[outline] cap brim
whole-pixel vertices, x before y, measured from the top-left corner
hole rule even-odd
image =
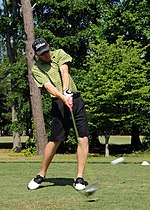
[[[44,47],[43,49],[41,48],[40,50],[36,51],[36,55],[40,56],[42,54],[45,52],[46,52],[50,50],[49,46]]]

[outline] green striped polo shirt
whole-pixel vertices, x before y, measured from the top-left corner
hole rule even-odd
[[[39,59],[36,62],[33,66],[32,69],[32,73],[35,81],[38,87],[42,87],[45,83],[49,81],[56,87],[58,91],[62,93],[63,89],[60,69],[60,66],[64,64],[72,61],[72,57],[68,54],[63,51],[62,49],[57,49],[59,50],[51,51],[51,61],[48,63],[44,62]],[[73,92],[77,92],[77,88],[71,76],[70,77],[70,83],[68,88]],[[50,96],[54,97],[53,95]]]

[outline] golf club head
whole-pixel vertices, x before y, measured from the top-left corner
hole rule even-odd
[[[89,196],[93,194],[99,187],[98,182],[96,182],[92,183],[88,188],[88,189],[85,190],[86,195]]]

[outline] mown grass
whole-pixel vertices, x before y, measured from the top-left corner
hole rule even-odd
[[[8,143],[13,142],[13,137],[11,136],[0,136],[0,143]],[[27,141],[29,137],[27,136],[21,136],[21,142],[26,142]]]
[[[117,144],[118,145],[125,144],[123,145],[127,144],[131,144],[131,136],[125,135],[126,136],[122,135],[123,136],[117,135],[119,136],[115,135],[111,135],[109,140],[109,144]],[[105,140],[104,136],[99,136],[99,139],[100,143],[105,144]],[[144,137],[142,136],[140,136],[140,139],[142,143]]]
[[[142,166],[141,162],[145,160],[150,162],[150,156],[130,155],[125,157],[125,162],[114,166],[109,163],[116,157],[112,156],[106,158],[97,154],[90,154],[85,173],[85,178],[90,184],[95,181],[99,181],[99,188],[93,196],[87,197],[84,192],[79,192],[73,189],[72,183],[76,173],[76,155],[61,155],[57,154],[48,170],[46,180],[38,190],[31,191],[26,188],[27,184],[34,175],[38,173],[41,165],[42,156],[29,157],[9,156],[9,151],[6,156],[6,149],[0,153],[0,209],[4,210],[8,209],[15,210],[23,209],[21,210],[55,210],[59,209],[66,210],[96,210],[94,209],[103,210],[145,210],[150,209],[150,166]]]

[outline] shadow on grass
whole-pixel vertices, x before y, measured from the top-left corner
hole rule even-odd
[[[111,155],[126,154],[130,154],[132,153],[132,149],[131,144],[123,144],[119,145],[115,144],[109,144],[109,154]],[[103,144],[102,144],[98,147],[92,148],[91,147],[90,152],[93,153],[105,154],[105,145]]]
[[[43,181],[45,182],[47,182],[51,183],[51,186],[62,186],[71,185],[72,187],[74,180],[75,179],[69,178],[48,178]]]

